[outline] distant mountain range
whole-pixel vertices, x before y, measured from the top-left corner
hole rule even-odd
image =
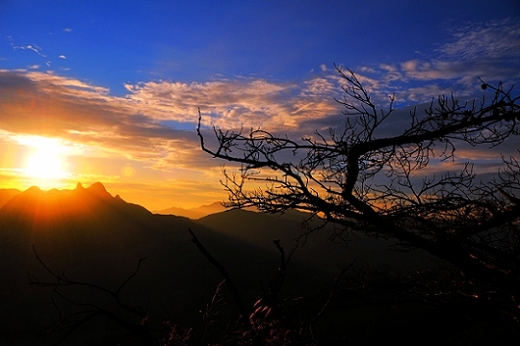
[[[227,210],[222,204],[221,202],[215,202],[210,204],[188,209],[177,207],[172,207],[164,209],[151,211],[155,214],[166,215],[172,215],[186,217],[194,220],[199,219],[208,215],[222,212]],[[0,189],[0,208],[7,202],[15,196],[23,192],[16,189]],[[90,190],[100,185],[104,186],[99,182],[88,188]],[[54,193],[58,190],[54,189],[46,192],[40,191],[43,193]],[[31,187],[30,190],[40,190],[38,187]],[[81,183],[76,187],[82,188]]]
[[[0,344],[7,340],[16,341],[16,344],[44,344],[44,337],[35,333],[51,325],[62,314],[75,308],[48,289],[29,284],[28,274],[44,281],[54,280],[36,259],[33,247],[49,268],[64,273],[71,279],[90,282],[115,290],[135,269],[139,259],[147,257],[139,273],[128,284],[122,292],[122,299],[129,303],[147,307],[151,323],[160,327],[164,319],[179,321],[189,326],[201,318],[199,311],[209,300],[222,277],[193,244],[188,230],[192,230],[212,255],[226,267],[243,292],[245,300],[250,304],[261,295],[261,283],[268,283],[279,263],[279,254],[272,241],[279,238],[287,252],[297,245],[294,240],[305,231],[300,227],[305,214],[293,212],[280,216],[237,210],[220,212],[194,220],[179,216],[154,214],[139,205],[128,203],[118,196],[112,196],[100,182],[86,188],[80,184],[73,190],[51,190],[45,192],[34,186],[23,192],[16,190],[0,190]],[[404,254],[388,250],[389,242],[354,236],[347,250],[341,245],[332,243],[328,238],[337,230],[328,226],[309,235],[305,247],[301,241],[290,264],[290,276],[283,292],[287,296],[304,294],[320,301],[324,283],[331,283],[341,267],[351,262],[364,260],[374,265],[383,264],[403,267],[416,264],[427,256],[419,252]],[[58,290],[65,297],[81,304],[110,304],[111,299],[85,287],[65,287]],[[116,330],[108,324],[93,324],[97,326],[74,334],[67,345],[94,344]],[[196,218],[219,208],[215,203],[192,211],[191,217]],[[59,312],[54,305],[61,307]]]
[[[199,219],[205,216],[225,211],[227,209],[219,202],[215,202],[208,205],[204,205],[194,208],[186,209],[177,207],[173,207],[161,210],[154,211],[155,214],[169,215],[173,215],[186,217],[192,219]]]

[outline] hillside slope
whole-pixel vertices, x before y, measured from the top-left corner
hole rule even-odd
[[[226,208],[222,206],[221,202],[215,202],[211,204],[204,205],[194,208],[186,209],[177,207],[173,207],[153,212],[156,214],[167,215],[173,215],[185,217],[192,219],[199,219],[203,217],[208,215],[222,212],[226,210]]]
[[[152,214],[140,206],[127,203],[117,196],[111,196],[101,184],[97,183],[87,189],[79,185],[75,190],[53,190],[46,192],[33,188],[16,195],[0,209],[0,275],[0,334],[19,344],[46,344],[52,340],[37,334],[57,320],[59,315],[81,309],[68,303],[52,292],[51,287],[43,288],[29,284],[29,276],[41,281],[53,280],[36,259],[33,247],[48,267],[57,272],[65,273],[69,279],[88,282],[114,290],[134,271],[139,260],[146,257],[139,272],[121,292],[121,297],[127,304],[136,304],[146,308],[152,324],[159,328],[164,320],[180,321],[187,326],[198,323],[201,317],[198,312],[208,301],[222,277],[193,244],[188,229],[192,230],[206,247],[228,270],[244,294],[244,298],[250,305],[260,294],[260,282],[267,283],[278,265],[278,256],[231,235],[215,231],[206,226],[181,217]],[[104,318],[73,334],[66,344],[77,345],[92,343],[114,334],[118,329]],[[63,287],[58,290],[67,298],[77,303],[107,306],[119,311],[111,298],[87,287]],[[294,275],[288,284],[289,288],[311,287],[313,277]],[[294,272],[306,272],[305,268],[294,266]],[[53,306],[51,295],[61,311]],[[135,317],[122,315],[136,323]]]
[[[306,214],[295,211],[281,215],[264,214],[241,210],[231,210],[226,212],[210,215],[195,222],[223,234],[243,241],[254,246],[273,251],[277,251],[272,241],[278,238],[287,252],[297,246],[293,259],[331,273],[337,273],[340,268],[354,262],[364,262],[374,267],[382,266],[402,269],[413,269],[419,266],[425,266],[430,264],[430,256],[423,251],[417,250],[403,253],[394,251],[392,247],[395,241],[370,238],[356,233],[348,233],[348,243],[339,240],[335,242],[331,240],[341,229],[336,225],[329,224],[303,237],[308,230],[301,223],[307,218]],[[318,226],[320,222],[313,222],[314,226]]]

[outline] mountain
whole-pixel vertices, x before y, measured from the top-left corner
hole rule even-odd
[[[201,317],[198,311],[208,303],[222,277],[193,244],[188,230],[192,230],[212,255],[224,265],[241,290],[249,307],[261,294],[261,283],[267,283],[277,268],[279,257],[272,252],[254,244],[255,240],[224,233],[183,217],[168,215],[154,215],[141,206],[126,202],[118,196],[111,196],[100,182],[86,188],[79,184],[74,190],[51,190],[46,192],[34,187],[15,195],[0,208],[0,344],[9,339],[16,344],[50,344],[53,335],[43,336],[37,333],[52,326],[59,316],[84,309],[83,304],[92,304],[116,311],[120,310],[109,295],[86,286],[62,287],[58,289],[60,295],[54,294],[52,288],[29,285],[30,277],[49,282],[56,281],[37,260],[36,253],[50,269],[71,279],[95,284],[114,291],[135,269],[139,259],[146,258],[139,272],[121,291],[120,297],[123,302],[146,307],[150,325],[160,328],[164,319],[177,321],[181,327],[195,325]],[[94,344],[117,333],[118,328],[107,320],[100,319],[75,333],[63,345]],[[301,287],[312,296],[313,281],[323,277],[320,271],[308,269],[305,265],[296,263],[291,268],[293,276],[283,294],[302,294]],[[75,302],[78,306],[67,303],[66,299]]]
[[[304,236],[309,230],[301,224],[310,217],[309,215],[298,211],[290,211],[282,215],[276,214],[265,214],[243,210],[230,210],[225,212],[207,216],[194,222],[217,231],[224,235],[243,241],[268,251],[277,252],[277,248],[273,245],[273,240],[278,239],[287,252],[296,247],[293,258],[301,263],[332,274],[337,274],[339,266],[345,266],[354,262],[363,262],[374,267],[382,266],[398,268],[402,270],[413,269],[419,266],[424,266],[430,263],[430,256],[422,250],[416,250],[408,252],[396,252],[392,248],[396,241],[370,238],[356,233],[344,232],[343,236],[348,236],[348,242],[330,240],[342,230],[340,226],[328,224],[323,227],[322,220],[318,219],[309,220],[308,227],[317,229]]]
[[[186,217],[192,219],[198,219],[208,215],[217,213],[225,211],[227,209],[219,202],[215,202],[208,205],[203,205],[199,207],[187,209],[177,207],[173,207],[158,211],[154,211],[155,214],[168,215],[173,215]]]
[[[367,263],[370,267],[386,270],[390,280],[363,289],[369,295],[390,290],[393,298],[407,293],[392,276],[399,270],[404,276],[411,270],[431,264],[429,256],[422,251],[398,252],[391,250],[392,241],[371,238],[330,225],[323,225],[320,219],[308,220],[309,214],[292,211],[278,216],[242,210],[232,210],[210,214],[197,220],[179,216],[153,214],[141,206],[124,201],[121,197],[111,195],[100,182],[85,188],[79,183],[74,190],[55,190],[44,191],[34,186],[22,192],[15,190],[0,190],[1,205],[0,210],[0,345],[51,345],[67,330],[51,330],[61,318],[76,314],[80,318],[95,307],[101,307],[125,321],[138,324],[145,321],[125,312],[110,293],[116,291],[120,303],[145,308],[148,326],[157,340],[166,321],[172,321],[178,328],[203,326],[204,312],[214,302],[224,301],[215,311],[228,320],[238,317],[228,288],[224,285],[220,296],[214,294],[223,277],[193,244],[190,229],[204,246],[227,270],[239,289],[247,307],[251,307],[269,285],[280,263],[280,254],[272,240],[279,240],[287,255],[295,248],[279,298],[298,302],[298,306],[289,304],[294,313],[313,317],[329,297],[334,280],[341,268],[353,263]],[[348,284],[338,296],[338,305],[330,308],[321,323],[323,336],[339,333],[343,345],[345,336],[355,341],[350,344],[382,344],[366,342],[367,337],[374,336],[377,341],[394,339],[409,344],[456,326],[453,332],[455,342],[478,330],[491,330],[498,325],[497,335],[511,328],[493,315],[480,322],[479,318],[489,314],[484,309],[477,316],[475,311],[450,307],[441,296],[438,306],[427,299],[424,306],[412,301],[401,306],[395,301],[365,306],[341,306],[341,299],[357,299],[358,291],[350,292]],[[99,318],[83,325],[60,345],[96,345],[137,344],[123,341],[127,333],[109,319]],[[41,287],[35,283],[57,283],[47,268],[63,278],[83,282],[89,285],[49,286]],[[338,234],[350,238],[346,244],[330,241]],[[121,286],[135,271],[140,259],[144,259],[138,272],[125,285]],[[305,219],[314,231],[302,237],[309,230],[301,226]],[[225,330],[228,326],[218,320],[214,329]],[[460,329],[470,315],[473,322]],[[92,284],[110,291],[96,289]]]
[[[193,244],[189,230],[193,231],[202,244],[227,270],[239,288],[248,307],[252,306],[269,284],[280,263],[280,253],[272,241],[279,240],[287,255],[296,247],[288,267],[280,298],[305,297],[307,310],[318,307],[327,299],[332,284],[340,269],[354,262],[368,264],[373,268],[380,266],[406,271],[429,263],[429,256],[418,250],[400,254],[389,249],[393,242],[344,233],[350,238],[347,246],[330,241],[342,229],[329,225],[322,225],[319,219],[309,220],[309,225],[317,229],[305,237],[299,237],[307,231],[301,224],[310,215],[293,211],[278,216],[242,210],[232,210],[216,213],[194,220],[180,216],[153,214],[141,206],[124,201],[121,197],[111,195],[100,182],[85,188],[80,184],[73,190],[56,190],[44,191],[34,186],[22,192],[10,191],[11,198],[0,207],[0,343],[48,345],[64,332],[42,335],[40,331],[49,329],[60,318],[98,305],[135,324],[141,321],[123,311],[109,294],[85,285],[54,288],[28,284],[31,279],[42,282],[57,282],[37,259],[36,253],[49,269],[70,279],[96,285],[114,291],[134,272],[140,259],[145,258],[138,273],[120,291],[118,298],[125,304],[141,306],[146,309],[152,330],[161,330],[164,320],[174,321],[180,328],[200,325],[203,311],[212,298],[222,276]],[[63,345],[118,344],[113,340],[127,334],[108,319],[97,319],[75,332]],[[229,291],[225,286],[222,293],[226,303],[222,308],[225,316],[236,314]],[[215,204],[203,207],[207,211],[214,210]],[[0,196],[9,196],[5,190]]]
[[[146,209],[138,205],[125,202],[118,196],[114,197],[108,193],[103,185],[98,182],[85,189],[79,182],[75,190],[61,190],[53,189],[45,192],[35,186],[31,187],[25,191],[17,194],[4,204],[0,210],[0,218],[3,214],[16,216],[27,222],[38,223],[41,228],[46,222],[57,218],[64,217],[68,218],[75,217],[81,218],[90,217],[94,214],[104,213],[110,211],[116,211],[119,213],[130,214],[134,217],[143,217],[152,215]]]
[[[8,201],[18,194],[22,192],[21,191],[16,189],[0,189],[0,208]]]

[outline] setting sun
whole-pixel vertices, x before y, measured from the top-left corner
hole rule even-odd
[[[27,137],[23,142],[28,148],[24,170],[25,175],[33,181],[35,185],[42,186],[51,185],[62,179],[66,178],[69,174],[66,166],[66,147],[57,139],[41,137]]]
[[[47,179],[58,178],[64,175],[62,160],[56,153],[41,151],[39,150],[28,158],[26,166],[27,174],[31,176],[36,178]]]

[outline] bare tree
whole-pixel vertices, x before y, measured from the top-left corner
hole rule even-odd
[[[61,300],[70,307],[76,307],[78,311],[68,314],[63,314],[57,302],[51,295],[52,303],[56,308],[59,317],[57,322],[45,332],[59,338],[52,345],[57,345],[61,344],[76,331],[82,328],[90,322],[98,318],[106,318],[114,322],[127,332],[140,338],[147,344],[151,344],[152,340],[148,324],[148,317],[146,311],[140,307],[124,303],[121,298],[121,293],[124,288],[138,273],[145,258],[140,259],[134,272],[125,279],[118,287],[116,291],[88,282],[72,280],[67,277],[64,272],[52,270],[40,257],[33,246],[33,251],[38,262],[42,265],[45,270],[53,279],[53,281],[43,281],[38,279],[32,275],[29,275],[30,283],[40,287],[50,287],[57,298]],[[59,289],[65,287],[73,287],[77,289],[84,288],[92,290],[96,294],[109,296],[120,312],[116,312],[114,307],[109,308],[104,304],[97,304],[89,302],[81,302],[76,299],[71,299]]]
[[[467,163],[462,169],[441,175],[429,173],[432,158],[454,161],[456,149],[465,146],[497,146],[507,141],[518,141],[520,117],[520,97],[512,94],[513,88],[506,89],[502,83],[495,86],[482,82],[482,89],[493,96],[463,103],[452,96],[437,96],[423,112],[414,109],[410,112],[408,125],[399,133],[389,136],[382,131],[395,113],[393,96],[383,110],[377,105],[352,70],[336,69],[344,82],[342,99],[336,101],[344,107],[344,128],[337,130],[331,129],[326,135],[318,132],[300,139],[293,139],[260,129],[236,132],[213,128],[218,144],[214,149],[207,147],[202,134],[200,110],[197,131],[202,149],[216,158],[240,165],[239,171],[232,173],[225,171],[223,184],[229,193],[228,208],[255,207],[264,212],[273,213],[296,209],[321,216],[327,221],[345,225],[344,229],[361,231],[372,236],[397,239],[403,246],[422,249],[456,266],[466,278],[488,284],[505,293],[516,309],[520,295],[520,198],[520,166],[518,157],[502,155],[503,165],[489,182],[479,181],[471,163]],[[252,190],[250,183],[257,184]]]

